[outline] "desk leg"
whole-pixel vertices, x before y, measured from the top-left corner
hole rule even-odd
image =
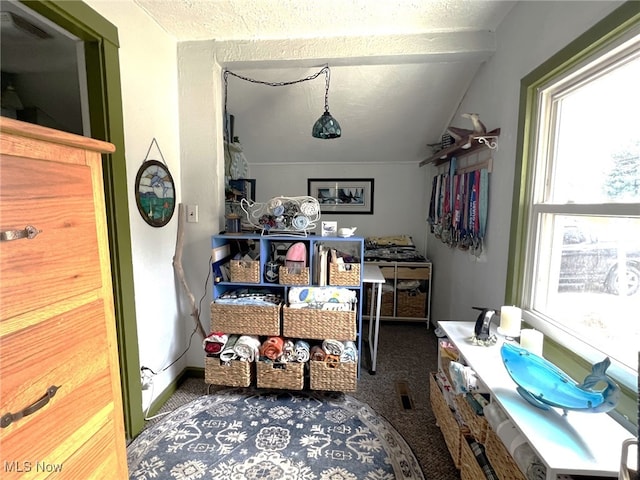
[[[374,288],[377,285],[376,306],[375,322],[374,337],[373,343],[370,342],[371,349],[372,355],[371,374],[375,374],[376,370],[379,333],[380,310],[381,308],[381,296],[382,284],[378,282],[378,284],[374,284]],[[370,309],[371,315],[373,312],[373,304]],[[370,334],[371,332],[371,316],[370,318]],[[372,291],[372,301],[374,295]]]
[[[371,287],[371,293],[369,313],[368,339],[368,341],[370,352],[370,366],[369,373],[374,373],[375,368],[375,364],[374,347],[372,339],[374,333],[373,330],[373,319],[375,303],[375,293],[376,284],[372,282]]]

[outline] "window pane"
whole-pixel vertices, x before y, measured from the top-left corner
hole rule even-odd
[[[622,65],[577,87],[557,98],[554,103],[556,118],[553,180],[549,200],[553,203],[587,203],[640,202],[640,122],[637,115],[640,110],[640,89],[638,85],[640,77],[640,55]]]
[[[607,352],[633,369],[637,368],[637,354],[640,343],[640,224],[640,218],[564,215],[546,213],[540,216],[539,250],[537,255],[533,303],[533,308],[570,333]]]

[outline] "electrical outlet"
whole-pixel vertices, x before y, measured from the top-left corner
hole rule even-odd
[[[141,370],[141,381],[142,389],[145,390],[150,389],[153,383],[153,375],[151,371],[151,370],[146,367],[142,367]]]
[[[192,223],[197,223],[199,219],[198,218],[198,205],[187,205],[186,212],[187,218],[187,222]]]

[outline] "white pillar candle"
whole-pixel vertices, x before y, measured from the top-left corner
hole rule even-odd
[[[502,334],[515,337],[519,336],[521,327],[521,309],[514,306],[502,306],[500,316],[500,329]]]
[[[526,349],[530,352],[542,357],[543,347],[543,341],[544,337],[543,333],[534,329],[522,329],[520,335],[520,343],[521,347]]]

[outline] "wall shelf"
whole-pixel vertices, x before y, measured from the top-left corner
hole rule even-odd
[[[483,148],[488,148],[494,150],[498,148],[498,144],[497,139],[501,133],[499,128],[486,133],[485,135],[471,135],[449,147],[441,150],[430,157],[420,162],[419,166],[421,167],[427,164],[433,164],[437,166],[448,161],[453,157],[469,154]]]

